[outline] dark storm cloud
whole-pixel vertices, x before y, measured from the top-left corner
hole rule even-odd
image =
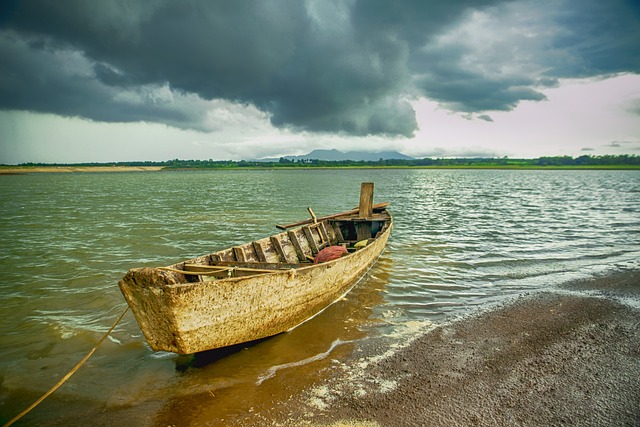
[[[640,73],[640,3],[636,0],[585,1],[577,0],[570,0],[561,5],[556,16],[556,24],[564,30],[552,42],[550,47],[555,51],[564,53],[564,61],[556,60],[549,72],[558,77],[587,77],[597,74],[617,73],[628,71]]]
[[[140,87],[136,86],[134,91],[114,90],[96,79],[90,63],[78,51],[62,50],[45,42],[29,43],[6,35],[0,35],[0,62],[2,66],[2,76],[0,83],[1,102],[6,109],[25,110],[46,113],[53,113],[65,116],[80,116],[99,121],[146,121],[161,122],[177,126],[188,121],[188,116],[179,109],[169,107],[165,104],[154,104]],[[197,127],[197,123],[191,123],[189,127]],[[33,54],[34,48],[39,54]]]
[[[557,78],[623,72],[640,72],[640,30],[638,10],[633,1],[611,0],[516,2],[503,0],[467,1],[300,0],[220,1],[94,1],[75,0],[55,1],[4,1],[0,14],[0,108],[45,112],[104,121],[149,121],[207,131],[213,126],[205,121],[209,100],[221,99],[243,104],[253,104],[269,114],[273,124],[311,131],[344,132],[356,135],[379,134],[410,136],[416,130],[416,117],[409,100],[423,95],[454,111],[473,113],[514,109],[521,100],[545,100],[539,89],[557,84]],[[487,28],[503,38],[482,37]]]
[[[557,86],[559,78],[569,77],[580,78],[627,72],[640,73],[640,15],[634,1],[616,0],[604,2],[593,0],[541,0],[508,2],[470,14],[462,25],[450,27],[429,41],[413,55],[415,82],[428,97],[455,111],[472,112],[511,110],[524,100],[539,101],[547,99],[539,90]]]

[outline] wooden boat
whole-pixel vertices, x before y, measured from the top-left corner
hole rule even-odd
[[[349,291],[372,265],[384,249],[392,227],[392,218],[387,209],[388,203],[373,205],[373,183],[363,183],[359,208],[317,219],[310,208],[311,219],[297,223],[277,227],[286,230],[272,236],[160,268],[137,268],[129,270],[118,284],[152,350],[188,354],[255,340],[275,335],[291,329],[314,316]],[[313,261],[321,251],[337,247],[346,247],[348,253],[337,259],[319,263]]]

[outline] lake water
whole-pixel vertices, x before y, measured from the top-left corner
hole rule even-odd
[[[6,422],[42,395],[85,355],[126,307],[116,283],[131,267],[165,265],[275,233],[274,224],[306,219],[308,205],[319,216],[353,208],[358,205],[360,182],[375,182],[375,202],[389,201],[396,225],[386,250],[364,279],[345,298],[295,330],[250,346],[206,353],[194,358],[150,351],[130,311],[90,360],[63,386],[21,421],[24,425],[123,425],[222,425],[242,420],[245,414],[263,409],[307,387],[371,340],[386,336],[386,344],[407,339],[407,334],[489,306],[506,297],[550,287],[569,280],[640,267],[640,171],[386,170],[341,170],[333,169],[51,174],[0,176],[0,293],[2,312],[0,319],[0,421]]]

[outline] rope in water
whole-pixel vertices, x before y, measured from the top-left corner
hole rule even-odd
[[[5,424],[2,427],[9,427],[26,415],[60,387],[84,364],[110,334],[116,326],[122,319],[130,307],[127,306],[123,312],[111,327],[102,337],[98,342],[88,353],[83,359],[79,362],[56,384],[48,391],[30,406]]]

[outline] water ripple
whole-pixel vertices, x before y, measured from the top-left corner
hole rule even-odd
[[[164,265],[261,237],[275,230],[274,224],[298,221],[309,205],[320,216],[356,206],[360,182],[376,182],[376,201],[390,201],[396,223],[387,250],[369,274],[335,310],[328,310],[304,326],[314,332],[303,335],[295,346],[286,346],[293,334],[281,338],[277,344],[301,354],[295,359],[315,363],[313,357],[342,339],[339,332],[346,330],[371,334],[387,331],[384,326],[415,322],[437,322],[502,297],[616,269],[640,268],[640,171],[526,171],[418,170],[310,170],[302,171],[234,171],[122,174],[40,174],[0,177],[0,292],[4,311],[0,321],[0,374],[8,384],[47,383],[45,363],[58,363],[63,354],[72,359],[111,323],[125,304],[116,283],[130,267]],[[157,357],[145,344],[133,316],[128,315],[118,328],[107,352],[111,362],[102,366],[104,379],[137,373],[140,384],[161,377],[170,393],[174,371],[165,367],[167,356]],[[245,380],[255,384],[255,374],[281,364],[280,358],[263,353],[242,358],[244,366],[233,368],[238,376],[252,372]],[[304,347],[312,335],[316,351]]]

